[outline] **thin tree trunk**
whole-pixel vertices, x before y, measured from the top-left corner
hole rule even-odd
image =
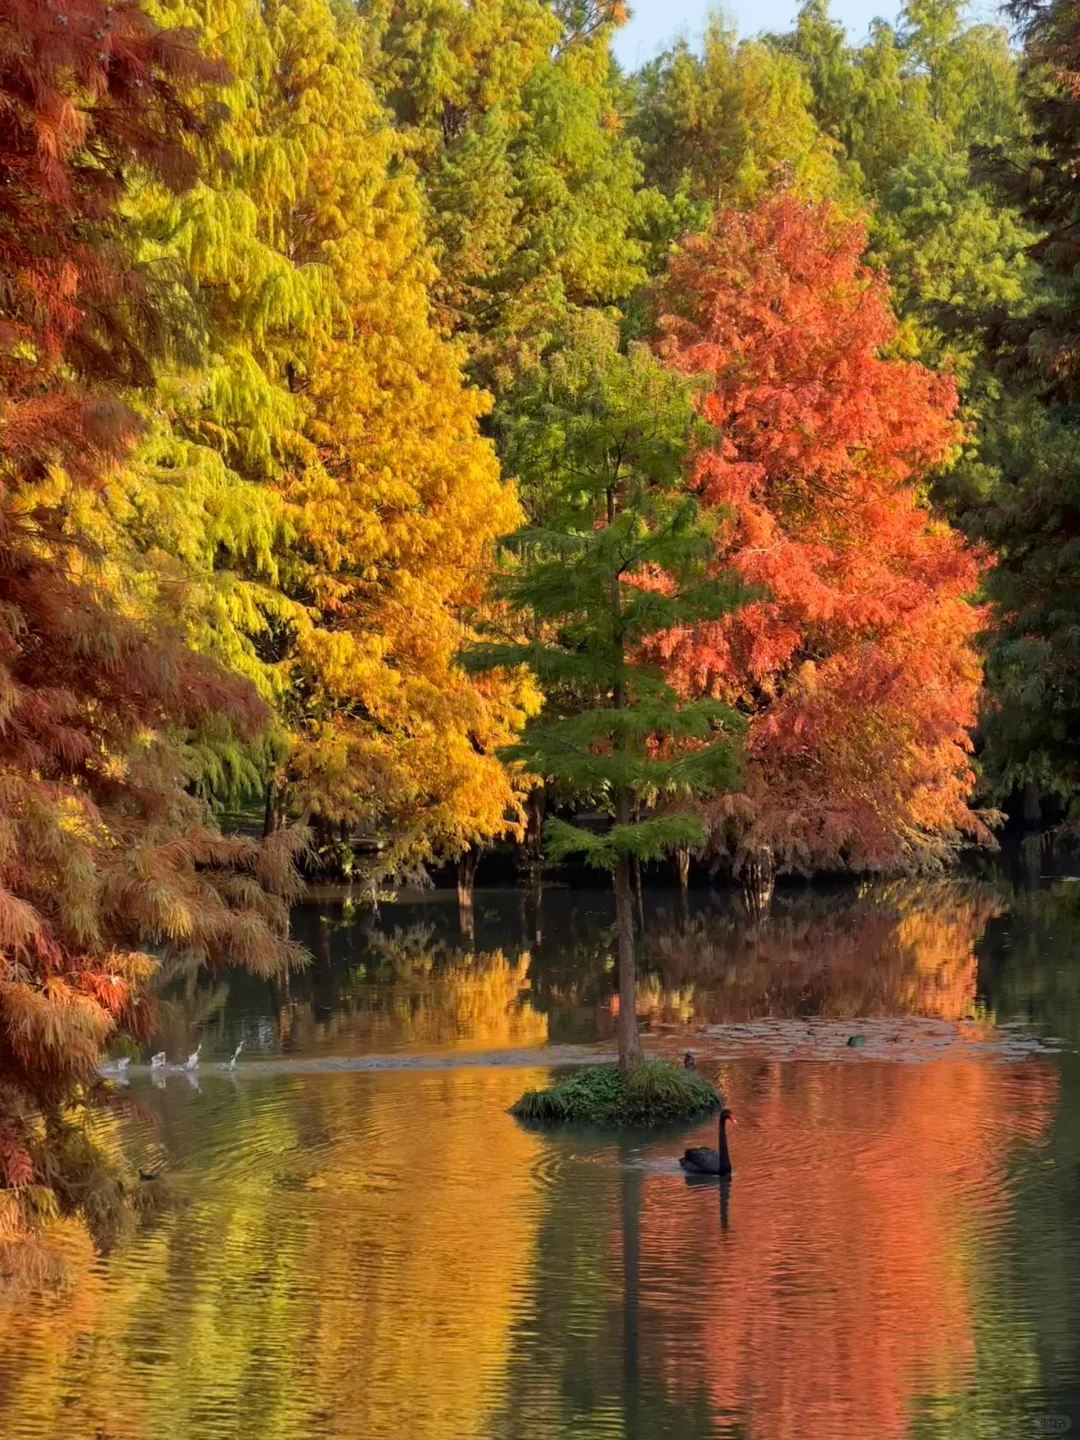
[[[619,991],[619,1017],[618,1030],[619,1066],[624,1073],[642,1061],[643,1054],[637,1027],[636,1010],[636,969],[634,912],[630,856],[624,853],[618,856],[614,873],[614,882],[617,940]],[[629,796],[621,791],[616,799],[616,823],[628,824],[630,812]]]
[[[681,924],[684,932],[688,926],[690,916],[689,897],[690,849],[686,846],[679,846],[675,852],[675,866],[679,887]]]
[[[760,914],[768,909],[774,892],[776,874],[773,853],[768,847],[759,847],[748,856],[742,868],[741,883],[744,901],[751,913]]]
[[[636,955],[630,854],[625,851],[618,854],[613,877],[616,919],[619,991],[618,1047],[620,1071],[624,1074],[642,1061],[643,1054],[637,1028],[636,1007]],[[622,671],[625,655],[621,631],[620,573],[614,572],[611,578],[611,609],[614,633],[619,652],[619,677],[613,687],[613,708],[618,711],[625,707],[627,698]],[[633,797],[629,788],[619,788],[615,793],[615,823],[617,827],[629,826],[633,814]],[[608,519],[610,524],[615,512],[616,490],[610,486],[607,493]],[[625,738],[616,739],[617,749],[625,746]]]
[[[635,856],[632,861],[632,875],[637,924],[639,933],[644,933],[645,923],[643,899],[642,876],[640,860]]]
[[[471,906],[476,872],[480,856],[480,851],[478,847],[472,846],[459,857],[457,883],[459,902]]]
[[[475,877],[481,850],[477,846],[472,846],[459,857],[458,866],[458,879],[459,919],[462,936],[472,944],[474,937],[474,924],[473,897]]]
[[[270,780],[267,784],[266,802],[264,815],[263,836],[264,840],[284,827],[287,812],[288,796],[287,787]]]
[[[680,845],[675,849],[675,865],[679,887],[685,899],[689,886],[690,860],[690,850],[688,846]]]
[[[543,860],[542,843],[543,824],[546,807],[546,789],[542,784],[530,790],[525,803],[526,813],[526,825],[522,845],[522,859],[531,889],[538,894],[542,887]]]
[[[459,926],[461,937],[467,944],[468,948],[472,948],[475,938],[475,922],[471,894],[467,901],[459,901]]]

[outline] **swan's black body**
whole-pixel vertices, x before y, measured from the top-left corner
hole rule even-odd
[[[710,1148],[696,1147],[687,1149],[679,1161],[682,1168],[691,1174],[722,1176],[728,1176],[733,1172],[727,1143],[726,1126],[729,1121],[734,1122],[734,1118],[730,1110],[725,1108],[719,1114],[719,1151]]]

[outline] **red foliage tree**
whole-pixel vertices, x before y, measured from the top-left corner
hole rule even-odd
[[[185,35],[156,28],[136,5],[88,0],[0,0],[0,713],[0,1234],[19,1219],[20,1191],[79,1204],[68,1160],[77,1148],[67,1117],[72,1099],[85,1098],[103,1042],[117,1025],[145,1035],[151,1012],[141,984],[154,965],[142,947],[174,948],[209,961],[237,960],[267,970],[290,962],[285,906],[293,876],[288,840],[267,849],[218,834],[192,792],[200,731],[254,733],[264,718],[253,694],[186,650],[177,637],[138,629],[94,585],[91,547],[72,536],[64,499],[71,486],[97,484],[125,453],[137,426],[121,399],[123,387],[148,379],[148,357],[161,338],[152,284],[130,261],[116,213],[127,173],[135,165],[176,186],[193,177],[192,141],[204,124],[199,110],[185,98],[215,74]]]
[[[980,670],[973,641],[981,616],[969,599],[978,582],[978,558],[929,508],[919,484],[927,469],[943,460],[959,438],[953,380],[886,354],[896,335],[886,276],[864,265],[865,228],[827,204],[809,205],[784,193],[767,197],[752,213],[721,212],[708,236],[691,239],[672,261],[663,287],[665,350],[675,367],[707,378],[702,410],[723,438],[696,458],[691,483],[724,514],[722,558],[758,595],[722,621],[667,635],[662,653],[672,675],[686,692],[714,694],[749,716],[745,787],[711,806],[713,838],[739,869],[902,868],[940,859],[961,837],[989,837],[968,804],[973,780],[969,756]]]

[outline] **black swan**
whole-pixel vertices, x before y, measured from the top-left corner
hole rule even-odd
[[[727,1143],[726,1126],[729,1122],[733,1125],[737,1123],[731,1111],[725,1107],[719,1114],[719,1150],[699,1147],[686,1149],[679,1162],[681,1167],[689,1173],[709,1175],[728,1176],[733,1172]]]

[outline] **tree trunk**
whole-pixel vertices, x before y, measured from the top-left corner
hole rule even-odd
[[[459,857],[457,886],[459,903],[459,923],[462,936],[472,945],[475,929],[474,924],[473,899],[474,883],[480,854],[479,847],[472,846]]]
[[[639,858],[634,857],[632,861],[632,877],[636,911],[637,926],[640,933],[644,935],[645,925],[641,866]]]
[[[676,848],[674,859],[679,886],[685,898],[689,885],[690,861],[690,847],[681,845]]]
[[[479,847],[471,846],[459,858],[457,884],[459,904],[472,906],[473,891],[476,873],[480,856]]]
[[[741,871],[740,881],[745,904],[752,913],[760,914],[768,909],[775,889],[775,863],[771,849],[763,846],[755,849],[747,857]]]
[[[543,856],[542,851],[542,834],[546,805],[546,789],[542,784],[530,790],[525,803],[526,813],[526,824],[522,847],[523,868],[532,890],[538,894],[542,887]]]
[[[470,950],[473,946],[475,938],[475,926],[474,913],[471,895],[467,901],[459,901],[459,928],[461,936]]]
[[[1028,779],[1023,788],[1023,819],[1026,824],[1038,824],[1042,817],[1039,790],[1037,782]]]
[[[270,780],[267,784],[266,802],[264,816],[263,835],[264,839],[282,829],[285,824],[288,800],[287,787]]]
[[[618,856],[614,873],[615,908],[618,950],[619,1002],[618,1043],[620,1070],[624,1073],[642,1061],[643,1054],[637,1027],[636,1010],[636,972],[634,910],[631,876],[631,860],[629,854],[624,853]],[[625,791],[616,795],[616,822],[621,825],[630,822],[630,797]]]

